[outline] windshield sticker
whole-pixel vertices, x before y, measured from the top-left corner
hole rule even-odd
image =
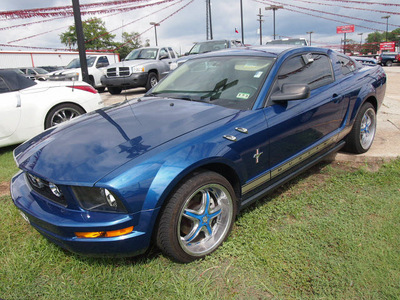
[[[249,93],[238,93],[236,97],[236,98],[241,99],[247,99],[251,96],[250,95]]]
[[[260,78],[263,73],[262,71],[259,71],[255,73],[254,78]]]

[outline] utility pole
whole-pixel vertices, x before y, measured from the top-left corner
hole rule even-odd
[[[213,40],[212,26],[211,9],[211,4],[210,0],[206,0],[206,40]]]
[[[311,37],[312,33],[315,33],[312,31],[310,31],[305,33],[309,34],[309,46],[313,45],[312,44],[311,41]]]
[[[79,0],[72,0],[74,16],[76,32],[77,36],[77,40],[79,55],[80,62],[82,75],[82,80],[88,83],[90,83],[90,82],[87,65],[85,46],[81,16],[80,9]]]
[[[388,20],[390,17],[390,15],[385,16],[381,17],[382,19],[386,19],[386,34],[385,39],[387,43],[388,39]]]
[[[244,32],[243,17],[243,5],[242,0],[240,0],[240,4],[241,16],[241,29],[242,45],[244,45]]]
[[[273,38],[275,41],[276,36],[275,27],[275,11],[279,9],[283,9],[283,6],[273,5],[272,5],[268,7],[265,7],[265,10],[272,10],[273,12]]]
[[[150,25],[153,25],[155,30],[155,42],[157,47],[158,45],[157,36],[157,32],[156,27],[161,25],[159,24],[161,23],[154,22],[150,22]]]
[[[261,13],[261,8],[259,8],[259,14],[257,16],[259,17],[258,22],[259,20],[259,25],[260,41],[260,45],[262,45],[262,23],[264,20],[262,19],[263,15]]]

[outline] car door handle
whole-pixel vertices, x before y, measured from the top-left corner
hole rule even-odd
[[[342,101],[343,97],[342,95],[334,94],[333,93],[332,100],[334,103],[340,103]]]

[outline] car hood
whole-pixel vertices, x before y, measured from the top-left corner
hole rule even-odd
[[[121,67],[128,67],[140,65],[152,63],[154,63],[158,61],[154,59],[137,59],[135,60],[128,60],[119,62],[108,66],[107,69],[110,68]]]
[[[107,174],[131,160],[163,144],[187,133],[237,113],[237,111],[210,104],[190,101],[156,98],[151,98],[135,103],[131,101],[120,105],[99,110],[50,129],[15,149],[14,154],[17,163],[21,169],[32,173],[58,184],[77,184],[92,185]]]

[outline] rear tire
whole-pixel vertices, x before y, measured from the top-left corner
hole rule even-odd
[[[51,109],[48,113],[45,120],[45,129],[47,129],[54,126],[59,124],[70,120],[76,117],[85,113],[85,111],[79,106],[75,104],[71,103],[64,103],[56,106]]]
[[[156,233],[156,239],[158,247],[167,255],[179,262],[186,263],[202,258],[216,250],[226,239],[230,232],[236,215],[237,209],[236,198],[232,186],[224,177],[217,173],[209,171],[204,171],[192,175],[181,183],[169,198],[161,214]]]
[[[393,64],[394,63],[390,60],[388,60],[385,65],[389,67],[391,67]]]
[[[371,103],[367,102],[362,105],[362,106],[359,112],[356,117],[353,127],[351,131],[348,135],[345,140],[346,141],[345,150],[356,154],[366,153],[370,148],[373,142],[375,136],[376,130],[376,113],[375,109]]]

